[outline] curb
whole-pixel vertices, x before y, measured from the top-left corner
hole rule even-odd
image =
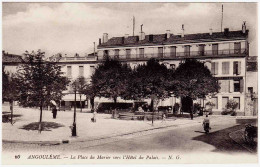
[[[239,139],[235,138],[234,135],[235,133],[239,133],[239,131],[243,131],[243,129],[239,129],[241,130],[238,130],[234,132],[229,133],[229,137],[235,142],[244,148],[251,153],[256,154],[258,153],[256,152],[244,144],[243,142],[239,141]],[[244,142],[244,139],[241,135],[241,138]]]

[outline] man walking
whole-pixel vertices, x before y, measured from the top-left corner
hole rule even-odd
[[[53,115],[53,119],[56,119],[57,114],[57,110],[55,105],[52,110]]]

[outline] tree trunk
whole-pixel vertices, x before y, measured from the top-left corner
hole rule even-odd
[[[91,110],[94,110],[94,97],[91,97],[90,100]]]
[[[40,118],[39,123],[38,132],[41,133],[42,127],[42,123],[41,125],[42,121],[42,105],[41,103],[40,110]]]
[[[81,97],[81,93],[80,95],[80,112],[82,112],[82,104]]]
[[[154,116],[154,99],[151,99],[151,104],[152,118],[152,124],[153,126]]]
[[[11,99],[10,103],[11,117],[11,125],[13,125],[13,101]]]

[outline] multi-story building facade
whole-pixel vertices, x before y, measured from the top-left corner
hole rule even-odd
[[[78,78],[80,77],[84,77],[85,78],[87,83],[89,83],[96,66],[97,58],[94,54],[90,54],[85,56],[80,57],[77,53],[75,56],[66,56],[62,57],[61,55],[56,55],[50,58],[50,61],[56,61],[58,65],[65,76],[73,82],[74,81]],[[68,90],[64,92],[64,95],[61,102],[61,106],[67,108],[74,107],[75,95],[71,86],[68,86]],[[90,108],[90,103],[89,99],[87,99],[85,95],[81,95],[77,93],[76,96],[76,105],[79,109],[80,105],[80,100],[81,98],[83,108]]]
[[[155,34],[146,35],[142,32],[137,36],[111,37],[113,38],[108,39],[108,34],[104,32],[102,40],[100,38],[97,50],[98,61],[101,61],[108,57],[120,60],[122,62],[127,63],[133,68],[140,63],[145,63],[148,59],[153,58],[159,59],[161,63],[163,63],[169,68],[177,68],[180,63],[187,58],[194,58],[206,63],[205,64],[211,71],[213,76],[217,78],[221,88],[218,94],[212,97],[208,97],[205,102],[210,101],[214,103],[213,113],[219,114],[225,107],[229,99],[233,99],[238,102],[239,105],[237,109],[239,115],[247,115],[245,110],[246,88],[246,59],[249,55],[248,36],[249,31],[247,30],[245,25],[243,25],[242,30],[236,31],[230,31],[226,28],[223,32],[213,32],[198,34],[184,34],[184,28],[181,35],[177,35],[171,34],[168,30],[165,34],[161,34],[153,35]],[[163,101],[161,101],[159,105],[173,105],[176,101],[180,103],[180,99],[170,98]],[[200,98],[198,101],[202,103]]]
[[[230,31],[226,29],[222,32],[213,32],[198,34],[184,34],[184,29],[181,35],[175,35],[167,31],[163,34],[153,34],[147,35],[143,32],[138,36],[133,36],[113,37],[109,39],[107,33],[103,33],[103,38],[99,40],[96,53],[91,54],[81,57],[77,54],[71,57],[58,55],[51,57],[49,61],[56,61],[61,68],[61,71],[72,81],[81,76],[85,77],[88,83],[98,64],[105,60],[106,57],[117,59],[123,63],[126,63],[134,69],[139,63],[144,63],[151,58],[155,58],[159,60],[169,68],[176,68],[187,58],[192,58],[197,59],[204,63],[211,71],[213,76],[217,78],[221,88],[217,95],[203,99],[198,99],[195,101],[204,106],[208,100],[214,103],[213,113],[219,114],[225,107],[229,99],[233,99],[239,103],[238,110],[238,115],[255,115],[257,112],[257,94],[258,90],[257,85],[257,57],[249,56],[249,49],[248,38],[249,32],[243,24],[242,30],[236,31]],[[17,66],[23,62],[21,56],[6,54],[3,53],[3,63],[6,71],[15,72]],[[64,96],[61,102],[61,106],[65,106],[70,107],[74,106],[75,95],[68,86],[68,90],[64,92]],[[174,105],[176,102],[181,103],[181,99],[173,97],[160,101],[159,105],[163,106]],[[84,108],[90,108],[90,101],[83,94],[81,98]],[[101,98],[95,98],[95,102],[110,101],[109,99]],[[80,107],[79,94],[76,94],[77,107]],[[124,101],[119,98],[118,101]]]

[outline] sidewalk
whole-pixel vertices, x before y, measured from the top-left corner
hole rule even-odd
[[[191,126],[197,124],[201,124],[204,117],[198,117],[193,120],[187,118],[167,119],[164,123],[160,120],[155,120],[152,127],[151,121],[123,120],[111,119],[111,114],[97,114],[97,122],[93,123],[90,121],[93,114],[89,113],[81,113],[77,112],[76,122],[77,124],[77,137],[72,137],[70,127],[73,122],[73,111],[62,111],[58,112],[57,119],[53,119],[51,111],[43,110],[43,122],[53,122],[63,126],[56,129],[52,129],[49,131],[42,131],[40,135],[37,130],[30,130],[20,129],[25,125],[27,125],[33,122],[38,122],[40,113],[39,109],[33,109],[14,107],[14,115],[17,115],[14,119],[16,121],[14,125],[12,125],[9,123],[2,123],[2,137],[3,141],[8,142],[35,143],[46,143],[57,144],[62,143],[62,141],[78,142],[83,141],[87,141],[124,135],[134,133],[156,129],[170,127],[177,128],[175,127]],[[209,116],[212,122],[216,121],[231,120],[235,121],[235,117],[225,116],[218,115],[220,116]],[[2,106],[3,111],[9,111],[8,106]]]

